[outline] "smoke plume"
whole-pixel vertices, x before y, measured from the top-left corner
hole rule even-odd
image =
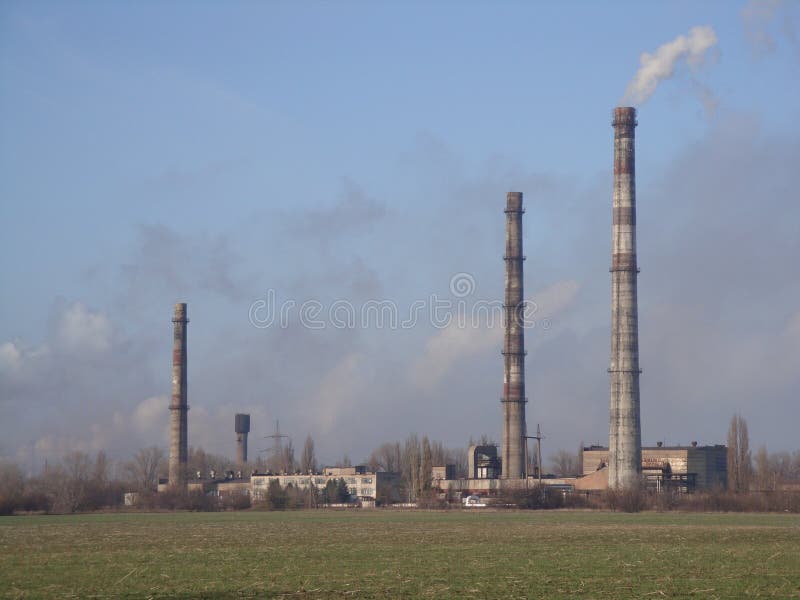
[[[689,31],[688,36],[680,35],[675,39],[661,46],[652,54],[645,52],[640,55],[640,67],[627,87],[621,104],[628,105],[640,105],[650,98],[660,82],[673,76],[677,64],[684,60],[691,66],[696,66],[702,63],[708,50],[716,44],[718,39],[712,27],[708,26],[696,26]]]

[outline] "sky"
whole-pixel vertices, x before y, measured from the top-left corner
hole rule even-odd
[[[749,423],[751,444],[775,451],[796,449],[800,402],[800,50],[800,2],[758,2],[230,2],[2,2],[0,15],[0,456],[34,468],[76,449],[124,459],[143,445],[167,446],[173,303],[189,303],[189,445],[234,456],[233,413],[251,413],[251,455],[267,447],[277,419],[297,448],[311,434],[321,461],[362,460],[379,444],[418,433],[459,448],[483,434],[500,441],[503,330],[484,315],[473,323],[476,305],[502,300],[505,192],[524,192],[525,292],[535,310],[525,340],[529,430],[541,423],[544,455],[608,440],[612,145],[611,110],[624,100],[638,104],[637,177],[642,436],[644,444],[724,443],[730,417],[739,412]]]

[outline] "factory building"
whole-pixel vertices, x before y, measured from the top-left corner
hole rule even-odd
[[[727,487],[727,449],[725,445],[711,445],[701,446],[694,442],[688,446],[665,446],[661,444],[655,446],[642,448],[641,468],[644,480],[648,487],[659,489],[671,487],[680,491],[706,490],[717,487]],[[603,487],[603,470],[606,482],[610,457],[608,447],[590,446],[582,449],[583,477],[591,477],[598,483],[590,489],[599,489]]]

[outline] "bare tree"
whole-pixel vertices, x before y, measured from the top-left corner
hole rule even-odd
[[[405,486],[408,499],[411,501],[416,499],[419,491],[420,471],[420,462],[421,454],[420,443],[417,434],[411,434],[407,439],[404,445],[402,457],[403,461],[401,468],[402,480]]]
[[[422,465],[423,461],[429,462],[430,466],[456,465],[456,477],[465,477],[467,470],[467,452],[465,448],[447,448],[441,442],[428,440],[428,447],[430,455],[429,461],[425,455],[425,440],[421,443],[414,433],[402,444],[397,442],[385,443],[380,446],[371,453],[366,463],[370,470],[377,471],[400,473],[407,489],[421,489],[420,478],[423,472],[427,472],[430,479],[430,469]],[[410,481],[412,468],[416,474],[413,486]],[[409,460],[416,456],[417,465],[413,466]]]
[[[468,452],[466,448],[452,448],[448,450],[448,461],[444,464],[451,464],[455,465],[455,472],[456,478],[462,478],[467,476],[468,466]]]
[[[89,486],[93,465],[91,458],[83,452],[73,452],[64,457],[62,463],[54,468],[48,474],[46,482],[46,493],[51,498],[53,509],[57,512],[74,512],[84,510],[89,490]]]
[[[796,470],[796,466],[800,464],[800,451],[796,451],[792,454],[786,451],[774,453],[768,453],[766,447],[761,445],[755,455],[753,479],[757,489],[767,491],[778,489],[780,483],[800,480],[800,470]]]
[[[385,443],[372,452],[367,462],[367,464],[372,471],[397,472],[401,472],[402,456],[400,443],[394,442],[392,443]]]
[[[773,473],[770,458],[766,446],[761,445],[756,452],[754,459],[754,475],[753,479],[756,489],[761,491],[774,489],[774,484],[775,474]]]
[[[727,452],[728,466],[728,488],[735,492],[748,491],[750,484],[752,471],[751,454],[749,447],[749,438],[747,424],[744,418],[736,413],[731,420],[727,438],[728,446]]]
[[[280,460],[280,471],[287,473],[294,473],[296,465],[294,450],[292,441],[290,439],[286,444],[282,446],[282,450]]]
[[[578,475],[578,471],[579,457],[563,449],[559,449],[555,454],[550,457],[550,461],[551,467],[556,474],[562,476],[574,476]]]
[[[21,470],[18,465],[8,462],[0,461],[0,514],[11,514],[17,509],[23,494],[23,489],[25,485],[25,479]]]
[[[420,455],[420,466],[418,476],[418,490],[423,491],[429,490],[431,486],[432,472],[432,455],[430,443],[427,436],[423,436],[422,441]]]
[[[124,471],[130,482],[137,491],[155,491],[157,487],[159,473],[165,462],[165,454],[163,450],[156,446],[151,446],[137,451],[132,460],[125,464]]]
[[[796,450],[792,453],[791,460],[791,464],[789,470],[789,474],[787,478],[796,481],[800,481],[800,450]]]
[[[220,477],[227,471],[236,471],[239,465],[228,456],[206,452],[202,447],[189,447],[188,451],[187,468],[187,477],[191,479],[196,477],[198,470],[203,477],[208,477],[211,471],[215,471],[215,476]]]
[[[305,441],[301,457],[300,466],[301,472],[305,473],[316,472],[317,470],[314,441],[310,435],[308,435]]]

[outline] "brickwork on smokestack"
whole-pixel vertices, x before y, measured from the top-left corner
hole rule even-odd
[[[237,457],[237,465],[242,466],[248,461],[248,435],[250,431],[250,414],[235,414],[235,425]]]
[[[635,174],[635,144],[636,110],[631,107],[617,107],[614,111],[614,175],[612,245],[612,294],[610,380],[609,487],[615,489],[627,488],[638,484],[641,473],[641,448],[638,327],[637,282]]]
[[[169,471],[168,476],[170,486],[176,486],[181,487],[186,485],[188,453],[188,414],[187,391],[187,337],[186,326],[188,322],[186,303],[177,303],[174,308],[174,316],[172,320],[174,327],[173,363],[172,382],[172,397],[170,407],[170,440]]]
[[[503,419],[502,442],[502,478],[525,478],[526,474],[525,438],[526,430],[525,405],[527,401],[525,395],[525,374],[524,367],[525,359],[523,309],[523,277],[522,228],[523,200],[521,192],[509,192],[507,196],[506,219],[505,286],[505,332],[503,354],[504,360]]]

